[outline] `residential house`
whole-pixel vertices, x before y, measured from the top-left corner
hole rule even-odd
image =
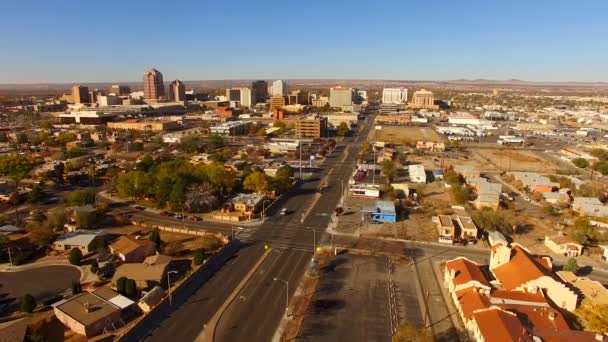
[[[426,183],[427,178],[426,177],[426,173],[423,165],[419,164],[408,165],[409,177],[411,182],[416,183]]]
[[[163,288],[159,286],[156,286],[150,290],[150,291],[143,295],[141,299],[137,302],[138,307],[145,313],[150,312],[155,306],[159,304],[162,299],[165,295],[165,292]]]
[[[577,257],[582,255],[583,249],[583,245],[576,242],[573,238],[568,235],[561,233],[545,237],[544,243],[553,253],[561,255],[568,257]]]
[[[469,239],[477,239],[478,235],[478,229],[476,225],[470,216],[462,216],[460,215],[456,217],[456,220],[460,229],[460,234],[462,238]]]
[[[569,202],[570,198],[567,193],[565,193],[561,191],[557,192],[546,192],[542,193],[542,194],[544,198],[547,203],[559,205],[561,204],[565,204]]]
[[[386,201],[376,200],[372,206],[361,209],[362,221],[365,221],[367,217],[373,221],[380,222],[396,222],[397,216],[394,202],[390,201]]]
[[[439,242],[446,243],[452,243],[454,238],[456,237],[456,227],[453,221],[451,216],[447,215],[439,215],[432,218],[438,228],[439,238]]]
[[[488,241],[491,247],[492,247],[496,246],[500,244],[506,246],[510,245],[509,244],[506,238],[501,232],[497,231],[491,231],[489,232],[488,233]]]
[[[128,235],[123,235],[109,246],[111,253],[119,256],[122,261],[128,263],[140,263],[147,257],[156,254],[156,244],[148,239],[136,239],[135,237]]]
[[[263,206],[263,201],[267,198],[263,195],[255,194],[256,193],[251,194],[241,193],[235,197],[225,204],[224,209],[228,211],[237,211],[241,212],[243,216],[249,219],[253,217],[256,213],[261,211]]]
[[[101,288],[92,292],[83,292],[75,295],[69,298],[58,302],[53,305],[55,317],[71,330],[79,334],[89,338],[97,335],[105,331],[112,331],[124,325],[121,319],[123,310],[131,306],[133,301],[107,288]],[[110,292],[113,293],[110,297]]]
[[[543,193],[544,192],[553,192],[555,188],[559,189],[559,183],[553,182],[547,177],[533,172],[514,172],[516,171],[507,173],[511,175],[532,193],[537,192]]]
[[[79,231],[66,233],[59,236],[52,245],[52,249],[60,251],[69,251],[74,248],[80,249],[84,255],[95,251],[99,239],[103,239],[105,234],[104,230],[98,230],[96,231]]]
[[[144,263],[125,263],[117,268],[113,277],[112,282],[115,286],[117,280],[122,277],[126,277],[135,281],[136,285],[139,290],[146,290],[157,286],[161,286],[165,285],[167,269],[172,259],[168,256],[157,254],[156,255],[145,258]]]
[[[493,210],[497,210],[499,208],[500,202],[500,195],[486,194],[482,195],[478,195],[477,197],[472,203],[475,208],[479,210],[485,208],[489,208]]]
[[[608,206],[604,205],[598,198],[594,197],[575,197],[572,204],[572,209],[578,212],[583,215],[594,217],[608,217]]]

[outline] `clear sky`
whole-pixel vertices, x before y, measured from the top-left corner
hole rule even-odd
[[[280,1],[248,0],[144,1],[0,0],[0,83],[138,81],[148,67],[155,67],[163,73],[166,80],[181,79],[186,80],[272,78],[319,78],[441,80],[466,78],[515,79],[546,81],[608,81],[608,0],[565,1],[561,0],[368,0],[284,0]]]

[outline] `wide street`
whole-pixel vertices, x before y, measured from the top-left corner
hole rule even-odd
[[[358,154],[358,150],[368,134],[373,117],[369,117],[356,138],[347,138],[328,156],[318,176],[301,182],[280,205],[269,211],[265,222],[256,228],[247,228],[256,231],[248,238],[244,239],[244,247],[183,305],[176,307],[174,312],[161,322],[155,322],[154,326],[147,327],[149,331],[146,339],[151,341],[182,340],[194,340],[200,335],[205,325],[237,285],[264,253],[266,243],[273,250],[271,256],[262,265],[238,296],[221,317],[216,332],[216,341],[270,341],[285,311],[285,283],[274,281],[274,277],[290,282],[289,295],[293,295],[296,285],[311,261],[314,243],[320,244],[332,213],[339,201],[342,189],[341,181],[346,182]],[[205,222],[200,223],[184,222],[187,227],[211,230],[230,234],[231,226],[226,224]],[[174,219],[163,217],[147,211],[142,211],[134,214],[136,218],[145,217],[145,221],[153,224],[176,223]],[[278,213],[282,207],[289,209],[288,215],[282,216]],[[326,187],[322,194],[317,193],[322,180]]]

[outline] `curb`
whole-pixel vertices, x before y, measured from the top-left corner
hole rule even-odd
[[[201,333],[196,337],[195,341],[207,341],[211,342],[214,341],[216,329],[223,314],[237,296],[239,292],[243,289],[253,275],[270,254],[272,250],[270,247],[262,256],[254,266],[241,281],[222,305],[209,321]]]

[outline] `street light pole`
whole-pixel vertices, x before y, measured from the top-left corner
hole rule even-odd
[[[279,281],[283,282],[286,286],[286,305],[285,310],[287,316],[289,304],[289,282],[276,277],[275,276],[274,281]]]
[[[172,271],[168,271],[167,273],[168,291],[170,306],[172,306],[172,296],[171,289],[170,274],[177,274],[178,272],[174,270]]]
[[[264,200],[263,203],[262,218],[262,220],[265,216],[265,204],[266,202],[270,202],[270,200]]]

